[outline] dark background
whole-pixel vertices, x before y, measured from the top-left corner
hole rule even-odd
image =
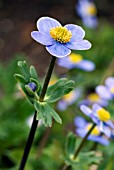
[[[46,63],[46,57],[44,56],[49,56],[44,47],[38,43],[35,42],[30,36],[31,31],[36,30],[36,22],[39,17],[44,16],[48,16],[53,17],[59,20],[63,25],[67,23],[77,23],[78,17],[75,11],[75,5],[77,1],[75,0],[0,0],[0,61],[3,62],[9,62],[9,59],[14,57],[15,55],[16,54],[21,52],[25,54],[26,54],[29,59],[33,64],[40,63],[37,67],[41,67],[41,75],[42,73],[42,68],[44,68]],[[97,7],[98,11],[97,16],[98,14],[99,19],[105,19],[112,24],[114,24],[114,0],[96,0],[95,3]]]

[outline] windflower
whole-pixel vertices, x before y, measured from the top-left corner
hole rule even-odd
[[[67,94],[68,95],[63,96],[63,97],[58,103],[57,108],[62,111],[66,110],[67,107],[71,105],[76,101],[77,101],[81,94],[81,89],[77,88],[76,89]]]
[[[81,18],[84,24],[85,25],[90,28],[96,28],[98,24],[98,20],[96,15],[97,11],[95,4],[91,1],[87,0],[78,0],[78,4],[76,4],[76,10],[78,14]]]
[[[83,39],[85,35],[85,31],[79,26],[72,24],[68,24],[63,27],[58,21],[52,18],[48,17],[42,17],[37,21],[37,25],[38,31],[33,31],[31,34],[32,38],[38,42],[46,46],[46,50],[52,55],[59,58],[65,57],[71,53],[71,50],[86,50],[90,48],[91,48],[91,43],[88,41]]]
[[[57,64],[58,62],[58,65],[69,69],[76,68],[81,69],[87,71],[93,71],[95,68],[95,64],[91,61],[84,59],[83,59],[82,55],[73,53],[70,54],[70,55],[64,58],[59,58]]]
[[[82,138],[86,137],[85,136],[92,126],[92,123],[87,122],[83,117],[79,116],[78,116],[74,119],[74,123],[76,127],[76,134]],[[88,137],[87,139],[92,141],[97,142],[103,145],[109,145],[109,141],[106,137],[102,136],[100,130],[99,132],[98,126],[96,126]]]
[[[100,106],[104,106],[104,107],[108,105],[108,101],[104,99],[103,99],[96,93],[89,93],[91,94],[87,95],[86,99],[79,101],[78,105],[79,103],[79,106],[84,105],[90,106],[94,104],[95,103],[99,104]]]
[[[114,98],[114,77],[108,77],[105,81],[105,85],[100,85],[96,87],[96,93],[102,98],[108,100],[110,100]]]
[[[96,123],[100,131],[106,135],[106,136],[110,137],[111,135],[111,133],[110,128],[114,129],[114,124],[111,122],[110,117],[110,113],[102,107],[101,106],[97,104],[93,104],[92,109],[88,107],[85,105],[81,105],[80,107],[81,111],[92,119],[94,123]]]

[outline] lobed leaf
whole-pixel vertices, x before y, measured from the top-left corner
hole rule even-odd
[[[72,90],[74,89],[74,81],[71,80],[69,81],[65,78],[58,80],[55,84],[49,87],[48,87],[45,98],[44,100],[48,102],[48,103],[52,103],[57,101],[63,96],[67,94]]]

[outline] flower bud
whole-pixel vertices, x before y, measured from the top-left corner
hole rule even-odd
[[[36,91],[37,87],[35,83],[34,82],[30,82],[28,85],[28,86],[34,93]]]

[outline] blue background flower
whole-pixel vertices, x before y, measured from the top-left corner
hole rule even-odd
[[[76,127],[76,131],[75,129],[76,134],[82,138],[84,138],[88,131],[88,127],[92,124],[88,122],[83,118],[84,117],[78,116],[74,119],[74,123]],[[103,145],[109,145],[110,142],[109,141],[106,137],[102,136],[100,132],[99,132],[98,136],[97,134],[90,134],[88,138],[87,139],[92,141],[97,142]]]

